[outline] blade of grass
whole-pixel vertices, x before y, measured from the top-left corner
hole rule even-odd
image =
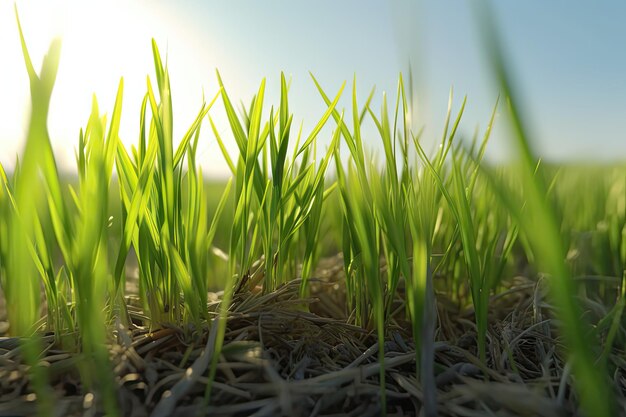
[[[564,261],[566,255],[559,232],[554,210],[546,200],[546,187],[540,172],[535,174],[536,161],[521,113],[517,96],[512,87],[509,73],[505,68],[505,63],[494,25],[494,18],[486,2],[482,2],[478,11],[482,38],[489,54],[489,58],[500,88],[507,102],[514,140],[521,162],[521,172],[529,215],[527,219],[520,219],[522,227],[537,255],[541,266],[551,274],[551,295],[558,310],[569,355],[572,362],[582,408],[586,414],[602,417],[614,415],[615,405],[612,390],[607,386],[605,370],[595,364],[588,338],[589,327],[577,302],[570,273]]]

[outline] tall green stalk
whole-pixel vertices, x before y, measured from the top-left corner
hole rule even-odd
[[[557,309],[565,342],[574,373],[583,411],[589,416],[607,417],[615,414],[615,405],[613,393],[608,384],[605,369],[596,363],[589,337],[590,327],[583,315],[576,297],[576,293],[569,268],[565,263],[566,251],[562,241],[554,208],[546,198],[547,188],[543,175],[543,171],[533,150],[527,132],[527,126],[523,119],[518,101],[518,97],[513,90],[510,74],[506,69],[501,46],[494,25],[494,19],[487,4],[483,2],[478,10],[481,14],[478,20],[482,30],[483,37],[498,84],[506,101],[514,141],[519,157],[520,170],[526,206],[523,214],[511,207],[516,215],[521,228],[528,239],[540,268],[550,274],[551,297]]]

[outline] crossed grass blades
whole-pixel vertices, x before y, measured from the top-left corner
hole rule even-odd
[[[620,169],[574,175],[566,167],[558,171],[540,164],[531,150],[497,46],[492,44],[493,63],[512,117],[520,159],[516,171],[495,168],[482,161],[498,105],[481,140],[476,136],[467,148],[456,138],[466,100],[453,118],[451,95],[441,144],[430,157],[422,146],[421,133],[411,130],[404,79],[400,77],[392,115],[385,95],[378,113],[371,107],[374,90],[360,106],[354,79],[349,116],[338,108],[345,84],[332,97],[312,78],[327,108],[308,135],[294,128],[288,100],[289,83],[281,74],[279,106],[265,109],[265,79],[248,107],[238,116],[218,72],[219,93],[201,107],[196,118],[175,149],[170,79],[156,44],[152,43],[157,88],[149,78],[140,111],[139,143],[130,152],[121,144],[118,133],[122,109],[122,79],[110,119],[101,115],[95,98],[86,128],[80,132],[76,156],[78,183],[67,186],[59,175],[46,125],[60,51],[59,41],[53,42],[38,75],[33,67],[20,26],[20,37],[31,90],[32,111],[24,153],[9,177],[0,166],[0,270],[12,335],[19,336],[43,416],[54,405],[45,367],[41,365],[41,331],[51,331],[57,344],[77,354],[82,381],[95,393],[109,416],[118,413],[107,348],[112,335],[132,323],[126,291],[126,265],[130,254],[137,261],[141,316],[152,330],[174,325],[192,333],[209,323],[211,336],[203,359],[209,375],[204,401],[209,402],[234,295],[243,291],[268,295],[299,277],[300,310],[308,310],[309,280],[328,240],[320,231],[334,229],[335,244],[343,253],[348,321],[377,335],[381,413],[386,411],[385,368],[386,327],[397,320],[408,320],[415,343],[415,380],[421,384],[426,415],[438,414],[435,383],[436,293],[444,294],[474,311],[478,356],[486,367],[490,298],[502,288],[503,279],[514,272],[520,257],[547,274],[583,408],[588,415],[611,416],[615,406],[606,371],[616,366],[608,359],[614,343],[623,343],[622,315],[626,222],[626,179]],[[207,118],[232,177],[220,194],[209,195],[196,157],[201,125]],[[239,151],[235,158],[230,155],[209,111],[220,97]],[[615,306],[591,327],[582,318],[579,291]],[[588,264],[565,263],[584,237],[569,234],[569,230],[593,230]],[[361,129],[367,116],[373,121],[381,140],[382,160],[365,146]],[[619,291],[609,284],[575,285],[574,273],[619,277]],[[584,187],[595,194],[597,205],[571,195],[580,195],[581,177],[603,182]],[[163,399],[159,411],[166,414],[189,385],[182,381],[171,400]],[[334,120],[334,128],[326,149],[318,149],[318,135]],[[216,238],[228,245],[224,261],[212,255]],[[219,304],[209,299],[209,290],[224,288]],[[45,293],[45,312],[41,318],[40,291]],[[110,209],[114,194],[119,194],[119,208]],[[604,338],[604,349],[596,349],[599,337]]]

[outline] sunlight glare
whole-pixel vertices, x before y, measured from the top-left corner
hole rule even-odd
[[[101,113],[109,114],[113,106],[120,78],[124,76],[124,97],[120,136],[125,145],[136,143],[139,129],[138,116],[141,102],[146,90],[146,76],[150,76],[153,87],[157,89],[154,78],[151,39],[156,38],[164,60],[177,62],[181,71],[175,71],[170,67],[174,98],[174,111],[179,114],[182,120],[175,118],[174,131],[176,143],[199,109],[202,96],[202,81],[213,75],[201,69],[207,65],[189,65],[200,61],[187,46],[192,35],[163,8],[150,7],[150,2],[96,1],[62,0],[42,1],[17,1],[18,11],[33,63],[37,71],[53,37],[62,37],[61,61],[52,98],[48,124],[57,161],[63,170],[67,170],[74,166],[74,151],[80,127],[85,125],[91,110],[92,94],[96,95]],[[12,169],[16,154],[20,152],[29,114],[29,90],[12,3],[1,1],[0,6],[0,55],[7,58],[3,60],[3,75],[0,79],[0,161],[8,170]],[[215,93],[206,90],[207,97]]]

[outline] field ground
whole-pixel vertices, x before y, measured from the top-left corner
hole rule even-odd
[[[204,375],[209,365],[209,329],[167,327],[151,333],[143,321],[141,308],[128,296],[133,323],[132,330],[118,330],[116,343],[109,346],[118,383],[117,392],[123,416],[188,416],[201,409],[213,416],[380,416],[378,345],[374,333],[347,323],[342,259],[338,256],[322,260],[313,280],[311,297],[304,301],[298,295],[299,281],[292,281],[269,295],[244,291],[235,295],[213,392],[212,404],[204,408],[202,401],[207,381]],[[488,339],[488,362],[483,365],[478,357],[475,325],[472,309],[461,309],[443,294],[438,294],[438,324],[435,343],[437,408],[440,416],[474,416],[481,415],[558,417],[577,414],[578,400],[572,386],[572,377],[565,360],[545,286],[542,282],[519,276],[507,283],[507,289],[491,299]],[[415,377],[415,349],[408,323],[400,311],[388,328],[385,344],[385,361],[388,416],[418,416],[422,407],[422,387]],[[86,404],[86,388],[81,384],[76,353],[59,350],[48,335],[44,340],[47,352],[42,359],[48,364],[57,400],[53,415],[94,415],[96,404]],[[25,365],[19,359],[19,345],[15,338],[1,337],[0,341],[1,367],[0,415],[33,415],[37,410],[29,391]],[[626,405],[626,368],[615,371],[614,381],[620,404]],[[5,316],[0,312],[0,329],[6,329]],[[610,355],[623,358],[623,352],[615,349]],[[196,376],[183,378],[190,368]],[[310,313],[301,308],[303,302],[309,305]]]

